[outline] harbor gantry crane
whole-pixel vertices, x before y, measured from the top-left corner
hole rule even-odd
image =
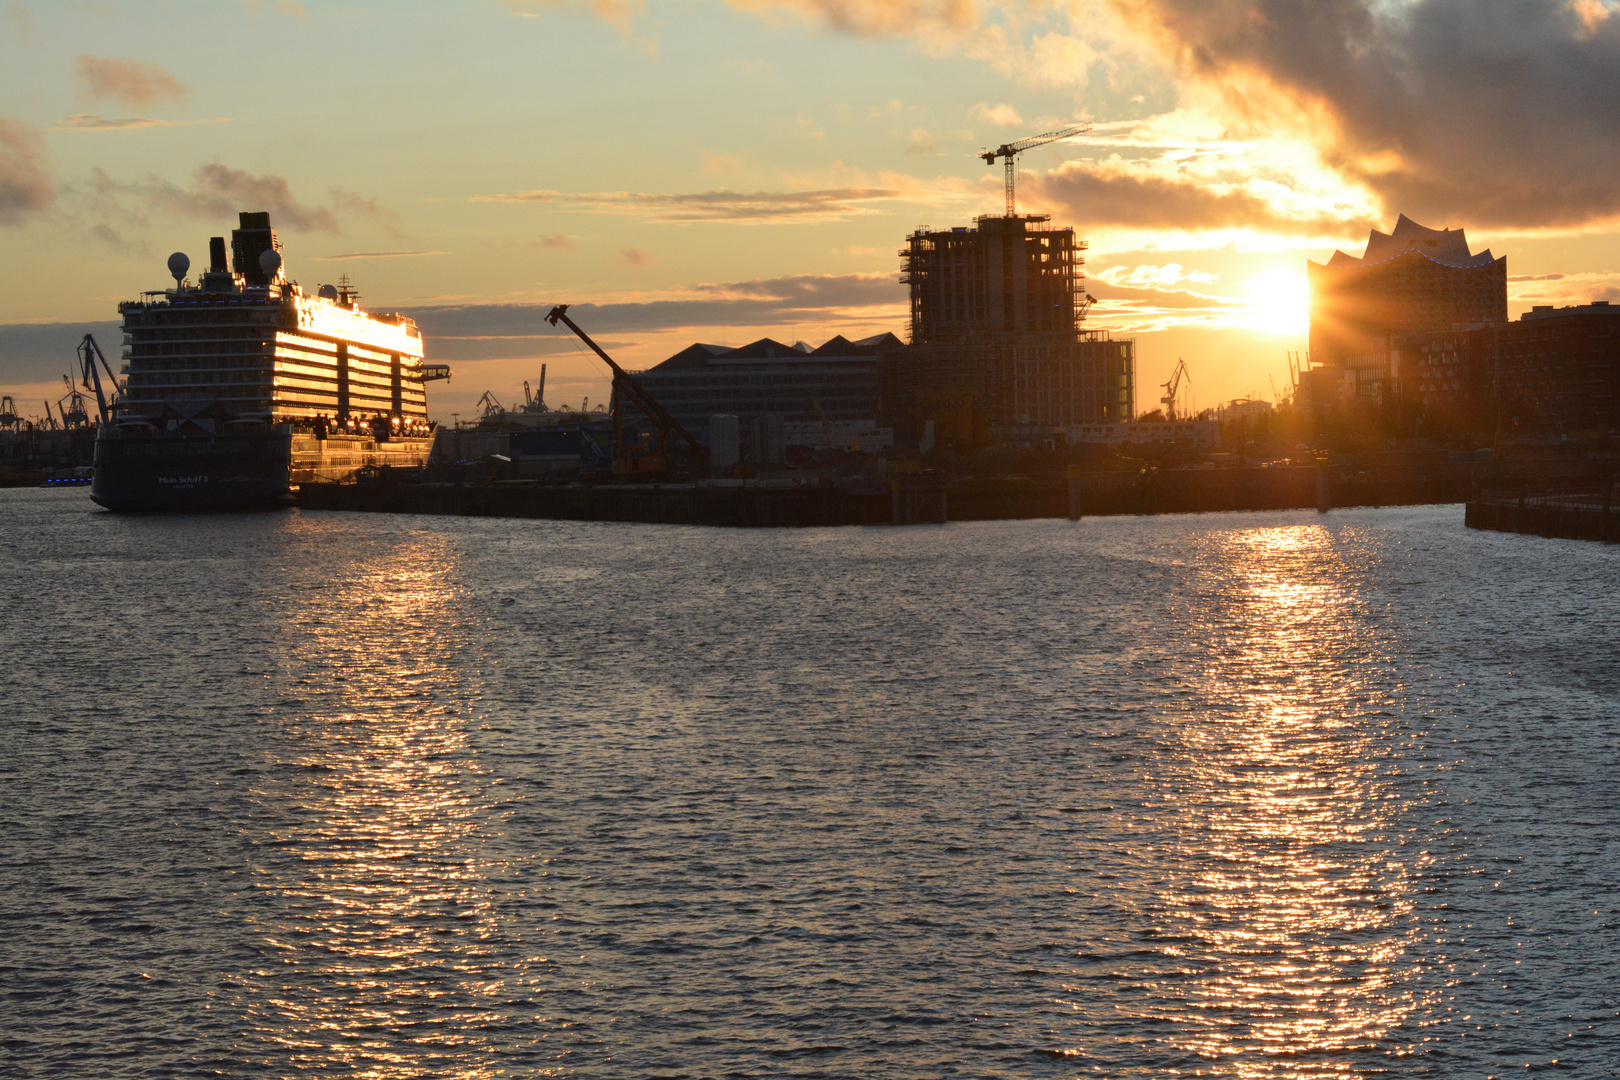
[[[993,151],[987,151],[978,155],[988,164],[993,165],[997,157],[1003,158],[1005,163],[1006,216],[1011,217],[1015,215],[1015,195],[1014,191],[1016,167],[1015,162],[1016,156],[1026,150],[1074,136],[1092,130],[1091,123],[1085,123],[1004,144]]]
[[[1166,391],[1165,396],[1161,397],[1160,401],[1165,407],[1166,420],[1174,422],[1177,418],[1176,406],[1181,383],[1184,378],[1190,386],[1191,381],[1190,374],[1183,359],[1178,358],[1177,366],[1173,369],[1170,379],[1163,385]]]

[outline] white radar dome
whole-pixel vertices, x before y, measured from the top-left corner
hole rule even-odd
[[[178,283],[183,280],[190,267],[190,262],[188,256],[181,252],[175,252],[168,258],[167,267],[170,273]]]
[[[260,253],[259,264],[267,279],[274,282],[282,265],[282,256],[274,250],[268,249]]]
[[[335,286],[328,284],[324,284],[319,286],[317,294],[320,298],[337,301],[338,296],[338,292]]]

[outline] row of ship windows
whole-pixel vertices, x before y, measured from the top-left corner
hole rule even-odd
[[[280,386],[295,387],[324,392],[328,391],[335,392],[339,384],[336,380],[326,379],[314,379],[289,377],[283,373],[276,378],[276,385]],[[350,379],[348,386],[351,393],[370,392],[392,395],[393,384],[386,381]],[[424,392],[419,385],[401,382],[400,386],[401,392],[409,396],[424,397]]]
[[[284,334],[277,344],[277,356],[281,358],[312,360],[319,363],[336,364],[337,348],[303,338],[290,339]],[[382,350],[376,350],[351,345],[346,351],[349,364],[368,362],[386,366],[391,364],[395,354]],[[407,367],[417,362],[417,358],[402,354],[401,360]]]
[[[157,343],[137,341],[130,349],[130,358],[136,361],[159,357],[204,356],[217,354],[230,355],[249,354],[263,356],[268,355],[268,347],[261,341],[251,338],[244,341],[232,341],[210,340],[206,342],[178,343]]]
[[[264,343],[269,335],[261,327],[234,327],[199,324],[187,327],[175,327],[166,325],[160,328],[125,327],[125,333],[131,337],[134,344],[145,344],[166,342],[233,341],[247,340]]]
[[[173,305],[164,307],[160,312],[130,311],[126,313],[125,326],[144,325],[167,327],[178,321],[188,322],[273,324],[285,321],[280,306],[231,310],[212,305],[203,306]]]
[[[245,369],[261,370],[267,373],[272,369],[263,357],[224,358],[212,354],[193,358],[164,358],[166,362],[159,362],[154,358],[135,357],[131,359],[131,373],[153,373],[173,371]]]

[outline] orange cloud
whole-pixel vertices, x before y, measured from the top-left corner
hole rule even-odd
[[[1620,22],[1591,4],[1561,0],[1412,0],[1395,6],[1376,0],[1283,4],[1253,0],[1111,0],[1111,7],[1176,67],[1188,92],[1208,97],[1236,131],[1290,133],[1314,145],[1330,168],[1375,192],[1387,208],[1429,220],[1501,228],[1571,228],[1588,222],[1620,221],[1620,88]]]
[[[340,233],[339,215],[375,219],[388,228],[398,216],[369,199],[339,187],[331,189],[332,207],[316,206],[298,199],[286,178],[275,174],[256,175],[215,161],[195,168],[190,187],[183,187],[165,178],[151,176],[139,181],[121,181],[96,168],[88,193],[101,201],[101,209],[143,223],[146,213],[153,211],[181,217],[229,219],[238,211],[247,208],[269,211],[277,228],[300,232]]]
[[[0,224],[18,225],[27,214],[42,210],[54,200],[55,192],[46,168],[44,140],[35,127],[20,121],[0,118]]]
[[[1027,204],[1047,206],[1066,219],[1113,227],[1192,231],[1242,228],[1315,236],[1355,232],[1367,224],[1357,217],[1331,212],[1304,213],[1282,207],[1248,187],[1230,182],[1212,182],[1204,177],[1137,165],[1116,159],[1100,162],[1069,162],[1045,174],[1022,174],[1019,179],[1019,196]]]
[[[742,223],[796,221],[811,222],[875,212],[874,203],[903,198],[911,193],[898,188],[841,188],[786,192],[735,192],[725,189],[713,191],[675,194],[616,192],[574,194],[545,190],[478,196],[471,201],[518,203],[557,203],[568,209],[594,213],[626,214],[671,222],[725,222]]]
[[[82,54],[77,57],[77,74],[84,92],[93,99],[115,99],[142,106],[164,99],[183,101],[189,96],[190,89],[162,68],[140,62]]]

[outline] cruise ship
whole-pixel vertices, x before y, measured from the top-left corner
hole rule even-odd
[[[346,277],[309,295],[285,275],[280,246],[266,212],[243,212],[230,240],[211,238],[209,265],[194,284],[187,279],[191,260],[178,252],[168,262],[176,285],[121,304],[125,383],[114,410],[97,435],[91,498],[113,510],[239,509],[287,503],[300,483],[343,480],[366,466],[424,464],[436,433],[426,411],[425,382],[450,376],[448,366],[426,364],[423,341],[415,323],[404,315],[364,311]]]

